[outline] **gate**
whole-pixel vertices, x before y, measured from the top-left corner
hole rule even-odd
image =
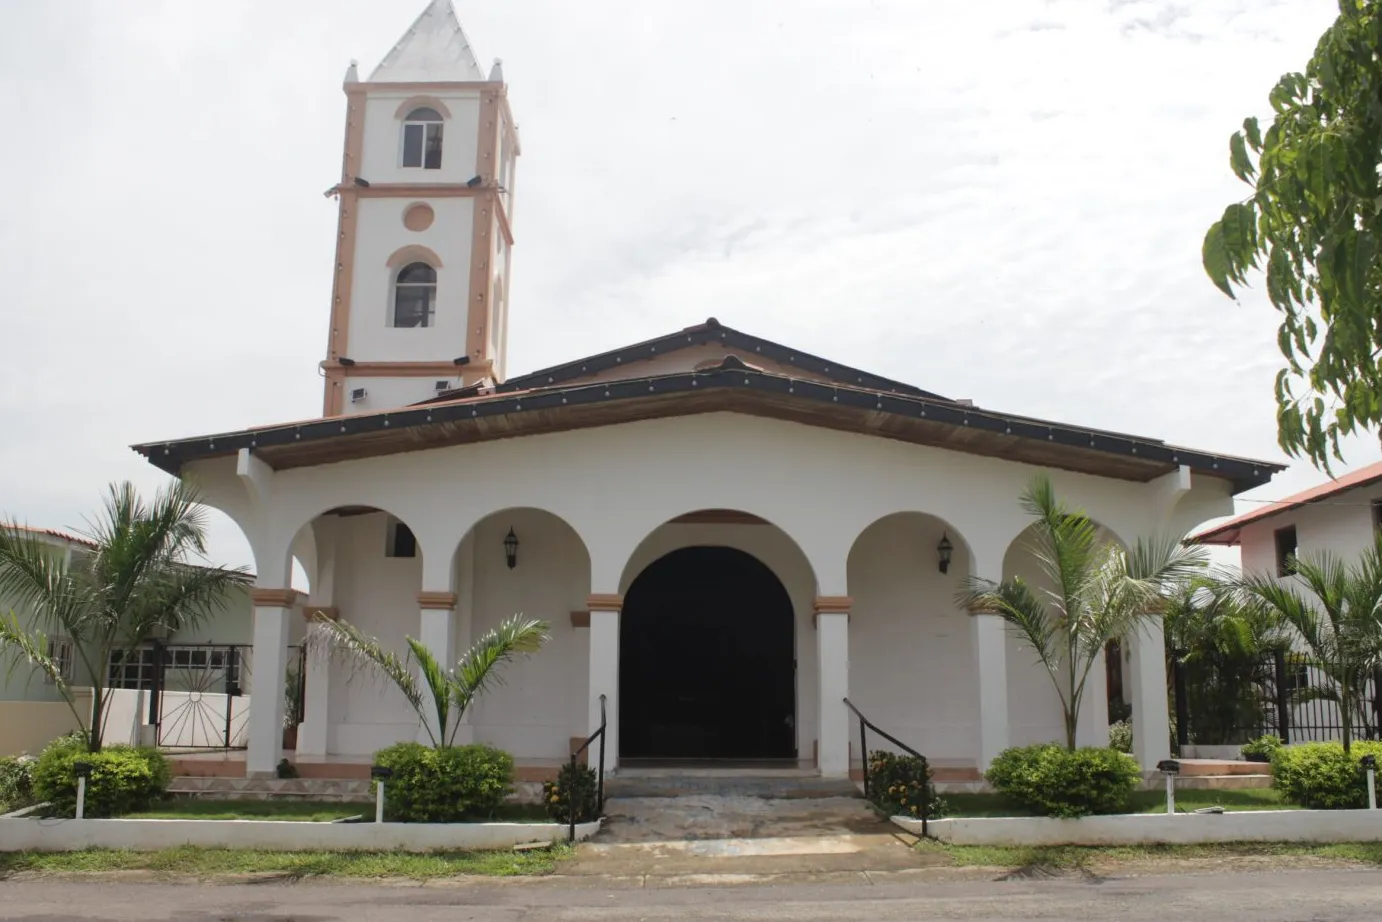
[[[247,747],[248,718],[251,700],[248,694],[253,649],[250,645],[176,644],[155,644],[153,648],[154,670],[149,704],[150,722],[156,725],[156,740],[159,747],[181,749],[242,749]]]

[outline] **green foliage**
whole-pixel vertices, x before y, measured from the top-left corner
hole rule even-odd
[[[1357,727],[1366,735],[1375,730],[1365,692],[1369,678],[1382,660],[1382,532],[1377,533],[1374,544],[1353,563],[1346,563],[1327,552],[1294,559],[1290,579],[1284,581],[1258,575],[1244,579],[1241,584],[1246,595],[1273,610],[1307,646],[1321,678],[1320,686],[1312,691],[1318,698],[1336,702],[1341,719],[1343,751],[1349,752]]]
[[[1382,81],[1382,0],[1345,0],[1334,24],[1322,35],[1304,73],[1285,73],[1268,96],[1275,118],[1264,132],[1253,117],[1229,141],[1230,168],[1253,191],[1245,200],[1229,205],[1207,232],[1203,247],[1203,265],[1212,282],[1227,295],[1246,285],[1249,270],[1264,269],[1267,297],[1282,316],[1277,342],[1286,362],[1275,383],[1280,446],[1293,456],[1304,454],[1323,467],[1339,453],[1339,436],[1382,423],[1382,367],[1375,358],[1382,345],[1382,266],[1378,262],[1382,235],[1382,193],[1378,173],[1382,157],[1382,107],[1376,103]]]
[[[1165,637],[1168,655],[1176,660],[1184,678],[1190,741],[1198,744],[1219,745],[1247,742],[1244,727],[1255,726],[1261,717],[1260,688],[1271,679],[1272,666],[1266,660],[1271,653],[1289,648],[1289,639],[1280,616],[1269,607],[1244,596],[1228,573],[1194,579],[1170,594],[1164,614]]]
[[[1346,752],[1340,743],[1308,743],[1278,748],[1271,760],[1274,787],[1281,792],[1283,799],[1309,809],[1361,809],[1367,807],[1366,774],[1360,763],[1363,756],[1370,754],[1382,761],[1382,742],[1359,742],[1352,746],[1351,752]]]
[[[50,744],[40,756],[34,771],[33,793],[35,800],[49,802],[58,815],[72,816],[75,812],[77,790],[76,763],[84,762],[92,767],[86,790],[85,815],[89,817],[111,817],[149,808],[151,804],[163,797],[171,780],[171,772],[165,757],[155,749],[115,745],[96,753],[88,752],[82,738],[67,737]]]
[[[495,748],[479,744],[456,747],[427,747],[414,741],[394,745],[375,753],[375,764],[392,769],[394,775],[386,781],[385,805],[386,819],[403,822],[454,822],[489,818],[513,789],[514,764],[511,755]]]
[[[0,597],[15,599],[18,610],[25,613],[25,624],[13,614],[0,620],[0,663],[8,663],[9,670],[39,671],[52,682],[80,726],[89,733],[89,749],[99,752],[109,709],[106,666],[113,654],[134,651],[151,639],[194,625],[227,606],[229,591],[250,583],[246,568],[226,569],[195,564],[205,553],[205,515],[191,486],[179,480],[145,502],[131,483],[111,484],[103,505],[86,536],[93,546],[77,548],[70,554],[57,554],[35,534],[0,522]],[[72,641],[72,652],[92,692],[91,711],[77,706],[73,691],[57,664],[47,655],[47,632],[58,632]]]
[[[319,626],[306,643],[309,655],[336,655],[370,670],[398,689],[415,712],[435,748],[451,746],[465,712],[492,682],[499,681],[498,667],[513,660],[536,652],[550,637],[548,622],[513,617],[481,636],[452,669],[445,669],[425,645],[411,637],[405,638],[411,653],[402,658],[349,623],[320,617],[313,623]]]
[[[578,762],[574,766],[569,762],[563,764],[555,781],[543,782],[543,802],[548,814],[552,819],[562,823],[570,823],[573,806],[576,822],[581,823],[594,820],[599,816],[598,777],[596,771],[588,766]]]
[[[36,758],[26,755],[15,757],[0,757],[0,814],[25,807],[33,803],[33,782]]]
[[[1284,745],[1279,737],[1275,735],[1268,734],[1247,743],[1241,747],[1241,753],[1245,759],[1252,761],[1270,761]]]
[[[1109,748],[1121,753],[1131,754],[1133,744],[1133,728],[1130,720],[1120,720],[1109,725]]]
[[[1033,586],[1019,576],[999,583],[973,576],[959,594],[959,603],[973,613],[999,615],[1024,644],[1032,649],[1053,683],[1063,710],[1067,748],[1074,750],[1081,703],[1091,671],[1111,641],[1130,637],[1143,628],[1143,620],[1165,608],[1165,588],[1197,575],[1204,568],[1204,549],[1183,546],[1178,538],[1139,539],[1129,552],[1116,541],[1101,537],[1097,525],[1082,511],[1069,508],[1057,499],[1049,478],[1041,474],[1032,480],[1021,499],[1022,508],[1035,520],[1028,545],[1048,586]]]
[[[1111,698],[1108,702],[1108,717],[1111,723],[1130,720],[1132,715],[1132,709],[1131,705],[1120,698]]]
[[[1126,812],[1131,795],[1142,778],[1137,762],[1128,755],[1107,748],[1091,747],[1069,750],[1053,743],[1032,746],[1009,748],[995,758],[985,777],[996,790],[1024,808],[1040,815],[1059,817],[1075,817]]]
[[[282,758],[276,767],[276,777],[280,779],[296,779],[300,777],[299,772],[294,763],[286,758]]]
[[[944,813],[944,802],[938,797],[931,781],[932,773],[925,758],[877,750],[868,755],[869,796],[872,803],[890,816],[903,816],[935,818]]]

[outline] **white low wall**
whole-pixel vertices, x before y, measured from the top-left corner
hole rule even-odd
[[[92,848],[103,848],[148,851],[184,846],[291,851],[406,851],[507,849],[516,845],[566,840],[569,827],[554,823],[462,823],[452,824],[295,822],[291,821],[118,819],[48,819],[0,818],[0,851],[74,851]],[[576,825],[577,840],[587,839],[600,829],[600,821]]]
[[[1227,812],[1220,814],[1160,814],[1095,816],[1073,819],[1038,817],[959,818],[931,820],[928,825],[929,835],[943,842],[960,845],[1125,845],[1245,842],[1343,842],[1382,841],[1382,810],[1280,810]],[[921,821],[899,816],[892,821],[915,835],[921,835]]]

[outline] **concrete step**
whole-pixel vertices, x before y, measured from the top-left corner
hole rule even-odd
[[[373,796],[370,791],[370,782],[366,780],[298,779],[254,779],[226,777],[179,776],[173,778],[167,793],[177,796],[216,800],[267,800],[284,799],[336,802],[372,802]]]
[[[693,796],[704,796],[793,800],[829,798],[857,798],[862,796],[858,783],[845,779],[823,779],[812,769],[751,770],[741,769],[626,769],[605,778],[606,798],[673,798]]]
[[[1207,775],[1212,776],[1270,774],[1270,764],[1235,760],[1195,759],[1179,759],[1180,772],[1183,777]]]

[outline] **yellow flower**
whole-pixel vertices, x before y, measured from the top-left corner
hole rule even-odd
[[[551,803],[559,803],[560,799],[559,795],[553,794],[551,798]]]

